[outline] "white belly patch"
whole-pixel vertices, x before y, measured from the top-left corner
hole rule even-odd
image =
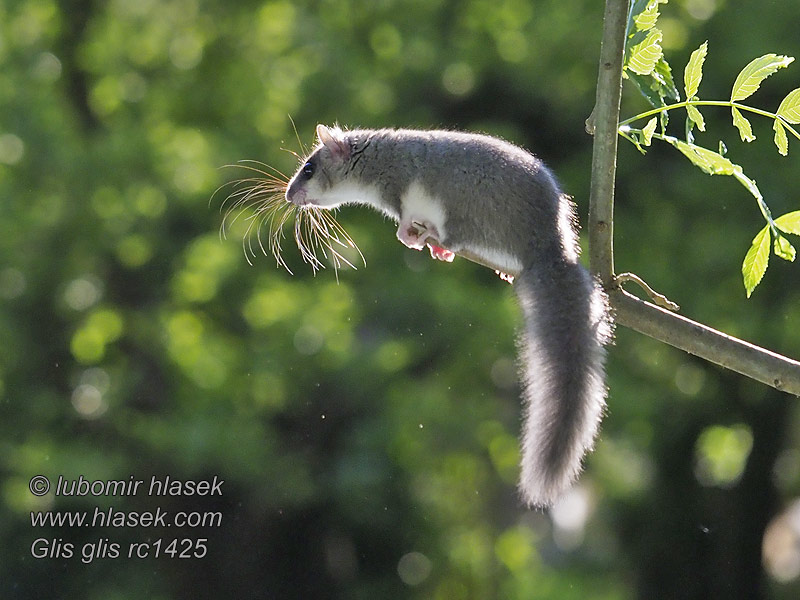
[[[411,183],[401,199],[401,221],[405,222],[418,221],[422,222],[426,221],[432,224],[438,232],[440,237],[446,239],[447,235],[446,219],[445,212],[439,199],[429,193],[420,182],[416,181]]]

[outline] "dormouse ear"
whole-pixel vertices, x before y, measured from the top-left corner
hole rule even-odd
[[[334,158],[345,160],[349,158],[350,154],[350,148],[348,143],[343,139],[341,131],[337,128],[330,128],[322,124],[318,124],[316,130],[317,136],[319,140],[331,153]]]

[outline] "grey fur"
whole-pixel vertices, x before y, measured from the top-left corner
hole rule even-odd
[[[611,321],[603,291],[580,264],[573,204],[541,161],[523,149],[491,136],[445,131],[379,130],[343,130],[321,126],[317,129],[321,142],[306,160],[311,176],[301,167],[288,186],[286,196],[289,201],[329,208],[348,202],[368,204],[399,222],[398,237],[411,247],[424,247],[425,237],[417,237],[417,229],[427,230],[442,247],[457,253],[465,249],[519,273],[514,284],[526,325],[520,339],[520,358],[523,382],[524,418],[522,437],[522,471],[519,490],[527,505],[549,506],[577,479],[584,454],[592,448],[605,407],[604,346],[611,337]]]

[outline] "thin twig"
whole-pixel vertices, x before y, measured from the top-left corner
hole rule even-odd
[[[675,312],[680,310],[679,305],[671,301],[665,296],[656,292],[642,279],[634,273],[626,272],[615,276],[615,281],[618,286],[626,282],[631,281],[640,286],[650,298],[653,303],[662,308]]]

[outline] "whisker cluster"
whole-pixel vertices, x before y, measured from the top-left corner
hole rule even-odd
[[[228,186],[234,186],[222,203],[219,210],[224,213],[220,231],[221,238],[227,238],[227,233],[238,219],[243,218],[248,222],[242,241],[245,258],[251,266],[259,251],[265,255],[271,254],[276,260],[277,265],[292,273],[283,257],[283,242],[286,238],[285,225],[294,219],[293,235],[302,259],[311,266],[314,273],[326,266],[323,259],[332,265],[338,279],[338,270],[343,266],[358,268],[341,252],[348,248],[354,249],[365,265],[365,259],[352,238],[336,220],[332,211],[310,206],[300,207],[286,201],[285,194],[289,179],[285,174],[262,162],[251,160],[242,160],[238,164],[225,166],[242,168],[254,172],[253,176],[232,181],[220,187],[215,193]]]

